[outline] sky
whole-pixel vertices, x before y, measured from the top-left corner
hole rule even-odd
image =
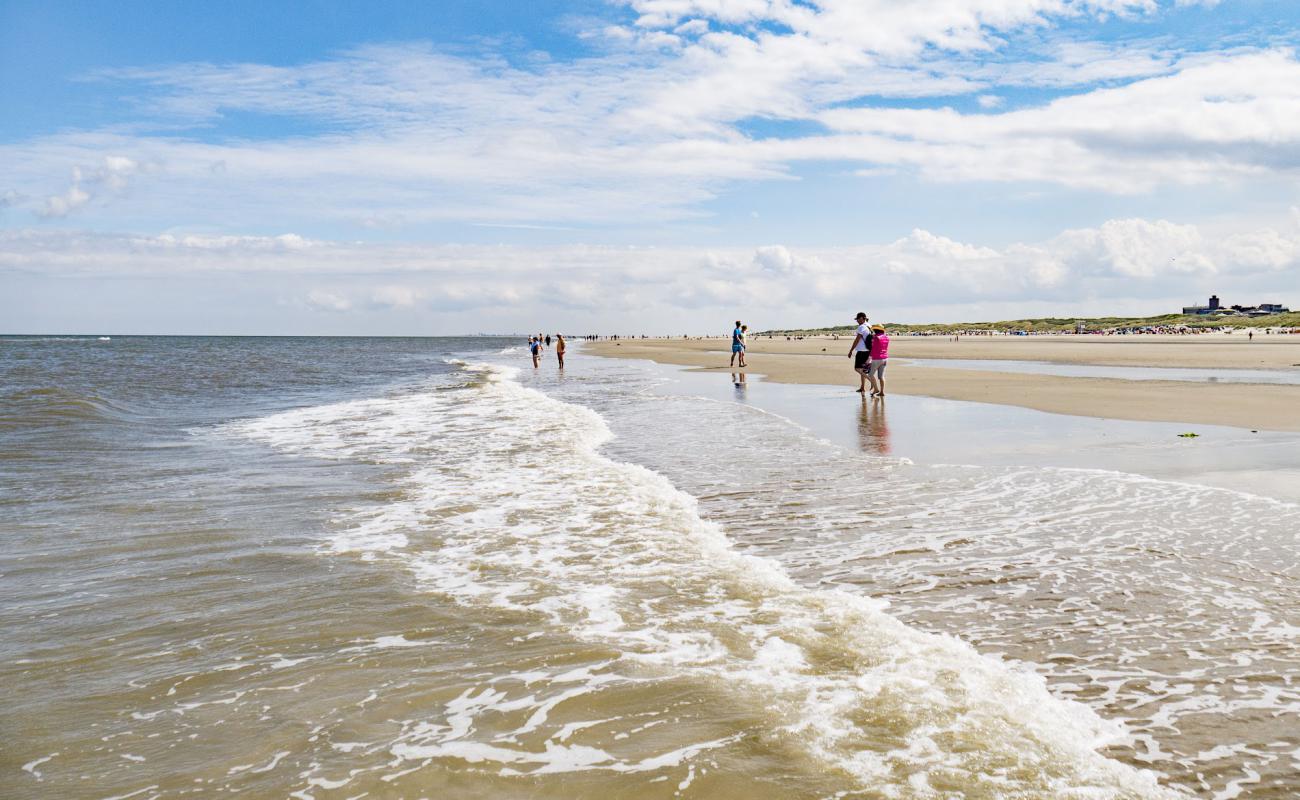
[[[670,334],[725,333],[737,317],[755,329],[846,324],[858,309],[881,321],[915,322],[1171,313],[1217,292],[1227,304],[1300,301],[1300,4],[1253,0],[644,0],[212,3],[0,1],[0,333],[427,335],[537,331]]]

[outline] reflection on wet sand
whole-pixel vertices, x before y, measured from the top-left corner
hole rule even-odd
[[[878,455],[889,455],[891,450],[888,425],[886,419],[886,406],[885,399],[881,397],[868,397],[863,395],[858,425],[860,445],[863,451]]]
[[[746,395],[747,385],[746,381],[747,375],[743,372],[736,373],[732,372],[731,378],[735,391],[736,399],[743,400]]]

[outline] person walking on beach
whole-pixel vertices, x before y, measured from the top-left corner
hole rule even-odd
[[[564,359],[566,348],[565,338],[560,334],[556,333],[556,341],[555,350],[558,362],[559,369],[564,369]]]
[[[854,360],[854,369],[860,378],[860,387],[856,392],[866,394],[867,370],[872,338],[872,329],[867,325],[868,317],[864,312],[858,312],[855,317],[857,324],[856,334],[847,356]]]
[[[734,366],[738,356],[740,356],[742,367],[743,365],[743,339],[744,337],[741,320],[737,320],[732,335],[732,352],[729,366]]]
[[[536,337],[530,336],[528,345],[533,364],[535,369],[539,367],[540,346],[540,342]]]
[[[885,397],[885,380],[884,375],[888,357],[889,338],[883,325],[878,323],[872,326],[872,334],[869,350],[869,359],[867,371],[867,376],[872,386],[872,395],[878,397]]]
[[[545,335],[545,346],[550,347],[552,343],[552,338],[550,334]]]
[[[740,341],[741,347],[739,355],[739,367],[743,368],[747,366],[745,358],[747,347],[747,335],[748,325],[742,325],[741,328]]]

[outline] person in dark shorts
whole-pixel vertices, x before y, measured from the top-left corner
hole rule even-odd
[[[847,355],[854,360],[854,369],[860,378],[860,387],[856,392],[861,393],[866,393],[867,371],[870,355],[871,341],[873,336],[872,331],[868,324],[868,316],[863,312],[858,312],[855,318],[857,325],[855,337]]]

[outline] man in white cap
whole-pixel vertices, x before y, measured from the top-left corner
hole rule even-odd
[[[866,393],[867,371],[870,355],[872,331],[867,324],[869,320],[865,312],[858,312],[855,317],[857,324],[856,335],[848,353],[848,357],[854,359],[854,369],[860,376],[860,387],[856,392],[861,393]]]

